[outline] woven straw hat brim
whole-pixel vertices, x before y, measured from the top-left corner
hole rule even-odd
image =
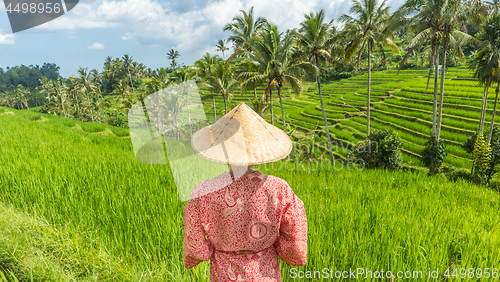
[[[292,143],[288,135],[281,129],[268,123],[259,115],[244,103],[242,102],[220,119],[212,125],[207,126],[194,133],[191,139],[191,143],[194,150],[201,156],[213,162],[222,164],[243,165],[257,165],[275,162],[283,159],[290,154],[292,147]]]

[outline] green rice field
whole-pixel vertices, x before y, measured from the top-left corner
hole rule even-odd
[[[397,131],[404,141],[403,159],[409,163],[414,157],[420,157],[423,146],[431,133],[432,121],[432,107],[434,76],[430,77],[429,89],[426,90],[428,69],[401,70],[399,76],[395,70],[372,72],[371,103],[371,130],[388,128]],[[472,73],[465,67],[450,67],[446,73],[441,137],[445,142],[445,149],[449,154],[444,161],[445,165],[456,168],[471,168],[470,156],[459,146],[472,134],[478,130],[483,89],[477,82],[472,80]],[[366,113],[367,73],[333,82],[322,84],[322,91],[331,139],[340,142],[356,143],[366,138]],[[284,89],[283,100],[286,122],[298,127],[298,136],[306,134],[312,130],[324,131],[324,123],[319,98],[317,84],[310,82],[303,82],[305,91],[298,97]],[[489,87],[486,119],[486,127],[489,127],[496,87]],[[281,128],[281,110],[277,94],[273,91],[273,105],[276,125]],[[202,98],[207,116],[213,116],[212,99],[204,90]],[[236,97],[231,104],[231,108],[241,101],[249,102],[253,97],[253,90]],[[221,97],[216,97],[217,111],[220,117],[223,110],[223,101]],[[335,153],[338,159],[345,159],[347,152],[338,150]],[[259,88],[256,95],[261,98],[264,88]],[[344,125],[341,131],[336,125],[340,123]],[[500,118],[497,114],[494,122],[500,122]],[[267,114],[266,120],[271,123],[271,118]],[[413,165],[422,165],[418,162],[412,161]]]
[[[0,261],[15,272],[21,281],[208,281],[209,265],[208,261],[190,270],[184,268],[182,257],[183,236],[182,213],[185,202],[180,201],[169,165],[149,165],[136,160],[127,130],[106,125],[75,122],[65,118],[25,111],[0,108],[0,142],[2,159],[0,166]],[[294,267],[281,263],[283,281],[378,281],[382,279],[360,276],[354,279],[335,279],[320,277],[292,279],[292,273],[312,273],[329,269],[340,272],[358,268],[374,271],[423,271],[423,278],[395,279],[395,281],[438,281],[428,277],[426,272],[439,269],[440,281],[470,281],[459,276],[445,280],[444,270],[477,269],[500,268],[500,196],[490,189],[463,182],[449,182],[439,176],[427,177],[424,172],[369,170],[343,166],[340,161],[333,167],[281,162],[256,167],[263,172],[283,178],[304,202],[308,220],[308,258],[306,266]],[[395,92],[383,101],[376,102],[372,124],[374,128],[393,128],[401,131],[401,137],[405,140],[406,160],[414,162],[427,133],[425,117],[417,115],[426,111],[409,108],[402,112],[395,112],[387,100],[404,101]],[[363,115],[337,118],[336,113],[353,114],[332,102],[337,98],[344,102],[344,93],[324,94],[329,104],[333,131],[336,139],[354,141],[364,133]],[[453,157],[444,161],[451,165],[465,167],[470,164],[456,144],[467,135],[450,129],[457,127],[466,132],[469,128],[461,127],[451,112],[444,120],[454,120],[457,124],[447,123],[443,133]],[[287,119],[300,121],[304,127],[314,126],[320,112],[314,105],[293,111],[302,100],[295,97],[286,97]],[[315,101],[315,91],[300,96]],[[390,74],[377,72],[380,81]],[[408,118],[394,118],[392,114],[400,114]],[[279,103],[275,100],[275,111],[279,112]],[[351,90],[350,95],[364,95]],[[475,281],[495,281],[489,278]]]

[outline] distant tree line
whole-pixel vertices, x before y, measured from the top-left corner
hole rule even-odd
[[[27,66],[23,65],[10,68],[11,67],[6,67],[6,69],[0,68],[0,92],[12,91],[20,84],[25,87],[30,89],[30,91],[34,91],[36,87],[41,85],[39,80],[43,77],[47,77],[48,79],[55,80],[61,77],[59,73],[60,67],[53,63],[44,63],[41,67],[38,65],[31,65]]]
[[[37,87],[41,85],[40,79],[45,78],[52,80],[56,80],[61,77],[59,73],[60,67],[53,63],[44,63],[41,67],[38,65],[24,65],[12,67],[0,68],[0,105],[9,106],[20,109],[31,106],[38,106],[45,103],[45,95],[37,91]]]

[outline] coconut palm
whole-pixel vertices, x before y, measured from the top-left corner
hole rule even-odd
[[[71,75],[71,81],[75,83],[75,87],[80,91],[86,93],[87,97],[87,109],[89,109],[90,110],[92,122],[94,122],[94,118],[92,109],[90,106],[90,100],[89,91],[91,91],[92,80],[90,75],[87,70],[87,68],[83,68],[81,66],[77,72],[79,76],[77,77],[73,75]]]
[[[243,85],[243,83],[245,80],[242,76],[238,77],[238,78],[242,84],[241,90],[242,94],[246,92],[246,91],[253,90],[254,98],[255,99],[257,99],[257,87],[261,85],[259,84],[248,83]],[[242,60],[237,66],[242,69],[246,70],[248,72],[256,72],[256,70],[254,66],[249,59],[245,57],[245,60]],[[265,99],[265,95],[261,98]]]
[[[127,54],[125,54],[122,58],[123,64],[122,66],[124,70],[129,78],[130,82],[130,85],[132,89],[133,92],[134,90],[132,79],[131,71],[133,68],[132,63],[133,65],[133,61],[132,57]]]
[[[411,32],[418,32],[412,41],[408,44],[408,48],[412,49],[427,42],[431,44],[432,55],[427,82],[426,90],[428,90],[430,78],[434,70],[434,88],[433,111],[432,136],[436,136],[437,130],[438,89],[439,42],[443,34],[443,27],[447,21],[446,16],[448,10],[453,8],[457,2],[441,0],[407,0],[395,13],[393,16],[400,25],[404,24],[408,25]],[[401,64],[402,64],[407,57],[406,55]]]
[[[448,6],[448,2],[440,0],[408,0],[393,14],[392,19],[396,24],[409,26],[409,31],[417,33],[413,40],[408,44],[408,52],[401,62],[400,67],[404,64],[409,54],[418,47],[429,41],[431,44],[432,55],[427,82],[426,90],[428,89],[431,75],[434,67],[436,74],[438,69],[439,53],[438,55],[439,43],[439,39],[441,35],[441,29],[444,24],[443,16]],[[437,77],[435,77],[435,96],[437,102],[437,88],[438,82]],[[433,136],[435,133],[435,129],[433,129]],[[435,124],[435,119],[433,123]]]
[[[212,70],[211,75],[206,78],[215,93],[219,93],[223,98],[224,102],[225,113],[229,112],[228,111],[227,104],[232,97],[234,92],[238,90],[239,84],[234,75],[233,69],[231,65],[227,65],[224,61],[220,60],[213,66]]]
[[[194,64],[194,69],[198,77],[206,81],[210,80],[208,78],[213,75],[213,71],[216,64],[221,61],[220,57],[216,55],[212,56],[207,52],[201,59],[197,60]],[[210,91],[212,99],[213,104],[214,116],[214,121],[217,120],[215,100],[214,89],[209,83],[204,82],[199,85],[207,87]]]
[[[224,61],[225,59],[225,51],[227,51],[230,49],[227,46],[228,40],[219,40],[216,46],[216,51],[221,52],[222,52],[223,56]]]
[[[172,72],[172,77],[176,82],[180,83],[184,83],[183,86],[183,96],[185,96],[186,105],[188,117],[188,124],[190,132],[190,138],[192,135],[192,123],[190,115],[189,102],[189,88],[187,82],[192,79],[195,75],[196,73],[194,68],[192,67],[185,67],[183,68],[177,69],[173,74]]]
[[[300,51],[306,56],[308,61],[316,65],[319,70],[321,64],[327,62],[337,62],[328,50],[330,50],[337,38],[332,35],[330,27],[332,21],[329,23],[325,23],[324,20],[325,14],[323,9],[320,12],[315,14],[311,13],[309,15],[305,14],[305,20],[301,22],[299,31],[296,35],[301,47]],[[333,166],[334,160],[329,131],[322,94],[321,83],[319,73],[316,77],[319,91],[319,95],[323,116],[328,144],[328,148],[331,162]]]
[[[267,105],[260,99],[254,98],[251,102],[251,108],[258,114],[262,117],[264,117],[266,112],[270,109],[269,105]]]
[[[102,99],[103,97],[101,90],[101,87],[104,80],[103,77],[103,75],[96,70],[98,69],[92,69],[90,72],[90,74],[92,78],[92,82],[95,89],[97,89],[99,94]]]
[[[55,92],[56,96],[60,101],[61,106],[64,116],[67,117],[67,115],[65,107],[65,102],[67,95],[68,91],[68,87],[62,78],[58,78],[57,80],[51,80],[52,86],[53,91]]]
[[[15,99],[14,97],[15,101],[19,104],[19,109],[24,109],[24,105],[29,111],[29,104],[28,106],[27,96],[29,96],[30,92],[29,88],[25,88],[23,85],[19,84],[14,91]]]
[[[386,6],[386,0],[384,0],[379,6],[377,0],[353,0],[353,6],[350,8],[349,15],[345,14],[340,16],[340,20],[345,23],[344,34],[350,40],[346,47],[345,55],[349,60],[358,51],[357,66],[359,72],[359,64],[361,56],[366,47],[368,54],[368,80],[367,103],[367,137],[370,133],[370,100],[371,78],[371,51],[380,48],[382,53],[383,46],[387,46],[393,53],[399,54],[399,50],[394,41],[394,36],[393,27],[390,23],[390,17],[389,12],[390,6]]]
[[[297,47],[294,43],[295,37],[295,33],[288,33],[284,35],[278,31],[277,26],[267,24],[260,36],[255,42],[253,48],[254,52],[245,51],[248,58],[257,72],[241,72],[241,77],[245,78],[242,87],[249,83],[253,85],[266,83],[267,88],[264,94],[269,93],[271,112],[271,121],[274,125],[274,118],[271,87],[274,86],[277,88],[279,97],[282,117],[283,129],[286,133],[286,127],[284,110],[282,100],[281,90],[284,85],[289,85],[296,95],[300,94],[302,90],[302,82],[296,77],[305,71],[311,73],[317,73],[318,68],[309,62],[300,60],[295,56],[297,52]]]
[[[131,90],[131,89],[126,80],[124,79],[120,80],[116,83],[113,91],[111,94],[116,95],[115,102],[118,106],[119,101],[124,101],[129,94],[130,96]]]
[[[487,95],[490,84],[494,81],[500,83],[500,16],[498,15],[488,20],[488,21],[481,30],[478,35],[478,39],[482,41],[482,47],[469,63],[469,68],[475,71],[474,75],[484,87],[481,114],[479,125],[478,133],[483,131],[484,122],[486,113]],[[489,140],[491,141],[491,137],[495,114],[498,95],[498,84],[496,94],[492,120],[490,128]]]
[[[441,129],[441,125],[444,91],[444,84],[446,65],[446,57],[448,49],[450,47],[454,54],[463,59],[465,59],[465,57],[460,46],[461,43],[468,43],[475,40],[475,38],[456,28],[466,29],[463,21],[461,21],[461,8],[460,1],[451,2],[451,0],[449,5],[444,18],[445,22],[442,31],[443,48],[442,62],[440,87],[440,91],[437,121],[436,135],[439,141]]]
[[[175,60],[176,59],[180,57],[180,56],[179,52],[172,48],[168,51],[167,56],[168,59],[171,60],[171,66],[173,71],[175,71],[176,66],[177,68],[177,64]]]
[[[228,38],[234,44],[235,48],[235,52],[228,58],[228,63],[233,58],[238,55],[242,55],[247,51],[251,52],[255,41],[258,36],[258,32],[262,29],[267,21],[266,19],[260,17],[256,19],[254,18],[253,9],[253,5],[248,13],[242,10],[239,11],[243,14],[243,16],[233,18],[232,23],[227,24],[224,28],[224,31],[230,31],[234,34]]]
[[[154,93],[157,93],[161,90],[166,88],[173,83],[173,80],[164,68],[160,68],[151,78],[144,79],[139,90],[137,99],[141,102],[144,108],[145,106],[144,98]],[[157,101],[152,104],[153,109],[148,109],[157,117],[158,133],[161,134],[164,132],[163,125],[162,120],[163,122],[162,114],[165,110],[163,109],[168,106],[168,102],[164,104],[164,101],[159,101],[161,95],[156,95]],[[164,119],[169,117],[165,114],[164,114]],[[172,118],[167,120],[173,120]],[[133,121],[135,124],[135,119]]]
[[[484,3],[490,15],[493,16],[497,15],[500,9],[500,0],[495,0],[491,1],[485,1]]]
[[[174,121],[172,123],[172,129],[175,129],[178,141],[179,139],[180,141],[180,132],[181,130],[179,126],[179,121],[181,118],[182,109],[185,104],[186,100],[179,97],[179,95],[171,94],[166,98],[166,103],[163,103],[166,105],[166,109],[165,109],[168,116],[168,120]],[[169,130],[167,129],[167,131],[171,131]]]

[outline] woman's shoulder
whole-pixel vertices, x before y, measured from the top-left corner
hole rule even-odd
[[[277,176],[271,175],[267,175],[267,179],[270,183],[274,185],[285,186],[289,186],[288,182],[285,180]]]
[[[286,195],[293,192],[287,181],[277,176],[272,175],[268,175],[266,181],[267,185],[267,189],[274,190],[279,194],[284,195]]]
[[[193,190],[191,194],[191,199],[195,198],[199,198],[218,191],[219,190],[229,185],[230,181],[225,177],[224,173],[215,177],[208,179],[203,180],[196,185]]]

